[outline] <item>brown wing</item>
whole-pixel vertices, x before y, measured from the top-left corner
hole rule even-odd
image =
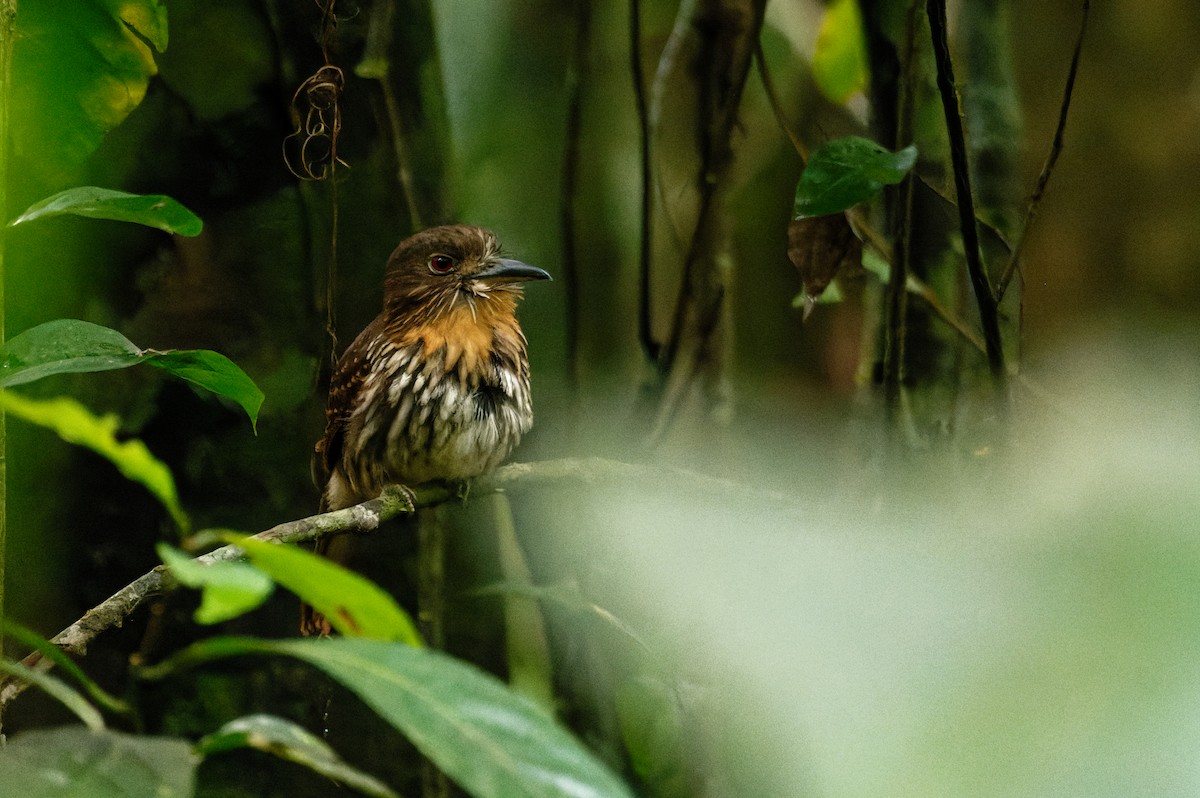
[[[312,463],[312,474],[315,485],[323,491],[341,457],[347,424],[357,404],[360,388],[371,367],[368,350],[372,341],[383,331],[383,319],[381,315],[365,328],[344,352],[337,365],[331,378],[329,396],[326,408],[326,427],[323,437],[316,443]]]

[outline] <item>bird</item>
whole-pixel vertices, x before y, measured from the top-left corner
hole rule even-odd
[[[486,228],[458,223],[425,229],[401,241],[389,258],[385,269],[383,309],[346,348],[331,376],[324,431],[313,452],[313,478],[321,490],[321,512],[342,509],[378,496],[387,485],[414,486],[437,480],[460,484],[499,467],[533,424],[527,341],[515,313],[524,282],[552,279],[547,271],[503,256],[496,235]],[[332,630],[328,620],[307,605],[302,609],[301,630],[306,635],[328,635]],[[345,535],[320,540],[317,551],[336,560],[336,542]]]

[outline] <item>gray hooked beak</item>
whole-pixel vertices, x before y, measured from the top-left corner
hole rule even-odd
[[[516,260],[502,258],[493,262],[481,271],[471,276],[470,279],[479,279],[500,282],[516,282],[536,280],[552,280],[551,275],[545,271]]]

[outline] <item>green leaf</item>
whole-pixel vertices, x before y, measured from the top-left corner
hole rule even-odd
[[[914,144],[894,153],[869,140],[854,135],[829,141],[812,154],[798,184],[795,197],[794,217],[798,219],[839,213],[876,196],[883,186],[898,184],[914,165],[917,157],[917,150]]]
[[[91,186],[70,188],[36,203],[11,222],[10,227],[46,218],[67,215],[135,223],[186,236],[198,236],[204,227],[200,218],[174,199],[163,195],[140,195]]]
[[[247,414],[255,431],[258,414],[264,399],[264,394],[244,371],[224,355],[210,350],[143,350],[144,361],[219,395],[235,401]]]
[[[418,648],[424,645],[412,619],[389,594],[373,582],[325,558],[289,544],[270,543],[243,536],[224,534],[222,539],[241,548],[251,563],[327,617],[336,631],[347,636],[401,642]]]
[[[97,416],[73,399],[62,397],[46,400],[30,399],[8,391],[0,390],[0,407],[10,414],[29,422],[54,430],[63,440],[87,447],[116,465],[123,475],[147,488],[166,508],[181,529],[187,530],[190,523],[179,502],[172,474],[166,465],[153,456],[140,440],[117,441],[116,434],[119,422],[115,415]]]
[[[826,9],[819,31],[811,67],[814,80],[822,92],[835,103],[843,103],[853,94],[864,89],[867,83],[868,73],[863,25],[857,0],[834,0]]]
[[[532,703],[509,690],[498,679],[439,652],[386,642],[347,638],[269,641],[249,638],[215,638],[193,645],[172,659],[143,673],[153,679],[184,665],[240,654],[272,654],[296,657],[315,666],[359,696],[372,709],[403,733],[450,778],[477,798],[520,796],[524,798],[631,798],[631,791],[587,750]]]
[[[62,319],[44,323],[11,338],[0,351],[0,387],[9,387],[29,382],[58,373],[93,372],[123,368],[141,362],[140,350],[123,335],[112,329],[78,320]]]
[[[9,387],[36,380],[53,374],[104,371],[148,363],[238,403],[248,415],[255,430],[258,413],[264,399],[262,391],[239,367],[223,355],[207,350],[141,350],[116,330],[70,318],[43,323],[12,338],[0,351],[0,387]]]
[[[0,747],[0,795],[27,798],[190,798],[194,793],[195,770],[199,761],[186,740],[161,737],[133,736],[111,731],[93,732],[78,726],[25,732],[14,736],[6,746]]]
[[[381,781],[348,764],[326,743],[302,727],[286,719],[264,714],[257,714],[233,720],[199,741],[197,751],[206,756],[243,748],[253,748],[299,764],[373,798],[397,798],[397,794]]]
[[[30,668],[22,664],[5,659],[0,659],[0,672],[26,682],[42,690],[61,703],[78,717],[90,730],[99,730],[104,728],[104,722],[99,712],[80,694],[65,683],[48,673]],[[10,794],[0,790],[0,795]]]
[[[197,624],[214,624],[234,618],[259,607],[273,592],[274,584],[268,576],[252,566],[242,562],[231,561],[204,563],[165,543],[159,543],[156,548],[160,557],[177,580],[186,586],[202,590],[201,603],[194,616]]]
[[[142,101],[150,79],[157,71],[153,53],[167,47],[166,6],[161,0],[73,0],[69,3],[43,2],[22,2],[16,19],[17,35],[13,57],[11,106],[22,111],[14,117],[12,133],[14,156],[33,168],[52,174],[65,165],[81,162],[98,146],[106,133],[125,119]]]

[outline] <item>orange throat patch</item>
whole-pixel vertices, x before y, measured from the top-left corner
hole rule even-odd
[[[406,324],[394,339],[397,346],[402,348],[422,341],[425,359],[440,351],[444,351],[444,366],[447,373],[457,371],[462,378],[486,369],[497,342],[506,338],[514,342],[524,341],[516,316],[517,292],[509,290],[494,290],[486,295],[471,297],[457,297],[451,308],[429,319],[413,324]]]

